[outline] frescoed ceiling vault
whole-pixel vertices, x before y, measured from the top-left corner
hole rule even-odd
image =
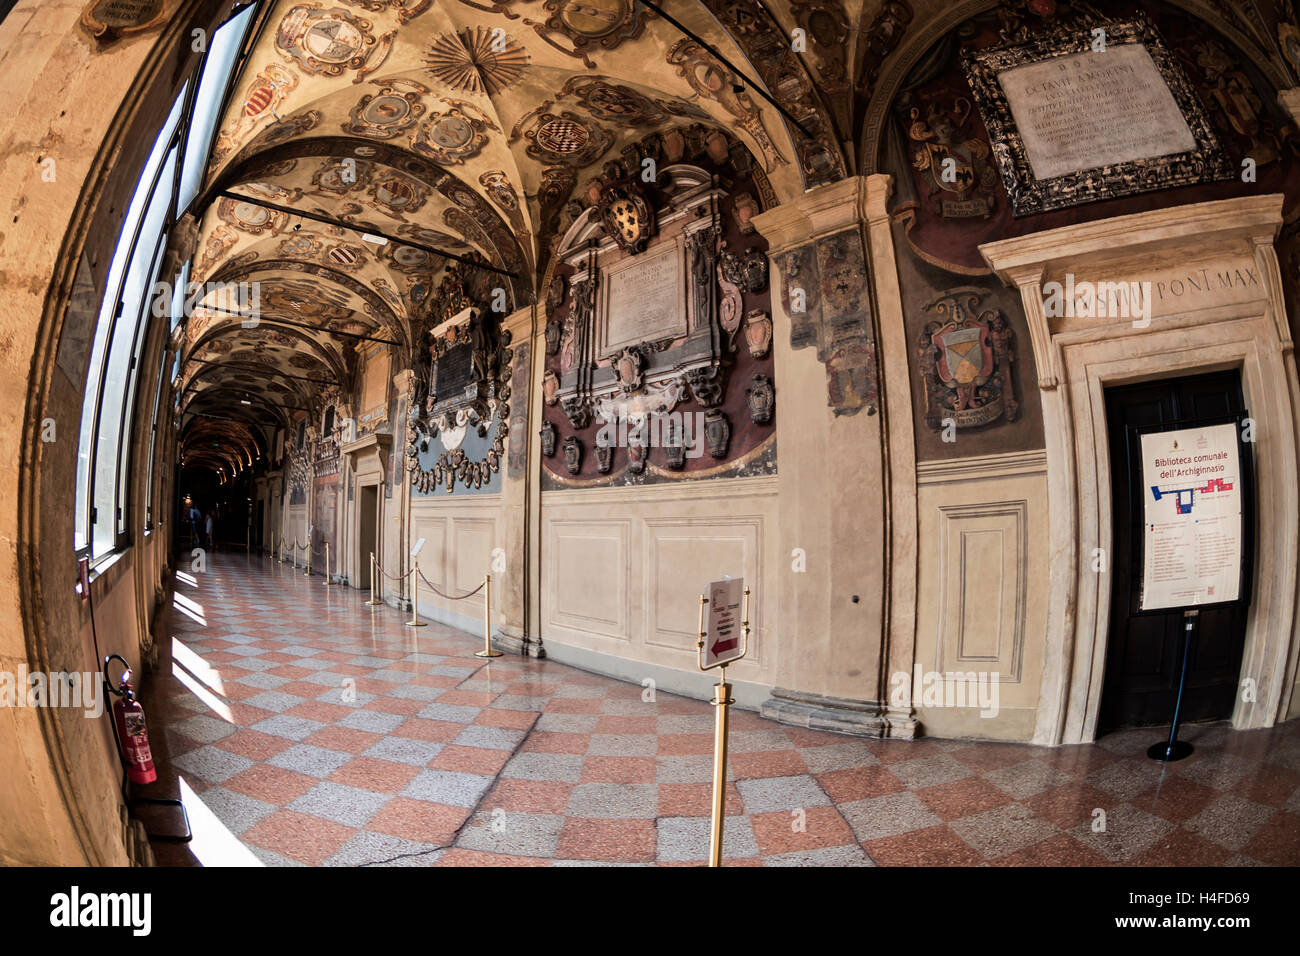
[[[193,282],[258,283],[260,308],[257,326],[207,296],[183,332],[183,403],[186,411],[238,418],[260,405],[281,426],[313,411],[325,389],[355,387],[357,349],[375,340],[393,347],[397,369],[409,366],[447,268],[470,263],[504,293],[508,312],[541,299],[556,243],[603,166],[649,135],[692,125],[719,128],[748,151],[770,187],[770,201],[787,202],[812,187],[877,168],[871,132],[898,84],[901,59],[919,57],[918,39],[937,37],[976,11],[997,4],[941,0],[555,0],[281,0],[265,3],[253,40],[219,119],[213,153],[193,220],[180,225],[190,240]],[[1253,36],[1252,20],[1210,3],[1185,4],[1246,37]],[[1001,6],[1037,17],[1050,16],[1053,0],[1010,0]]]
[[[225,105],[192,229],[191,282],[257,286],[257,323],[251,324],[240,305],[214,293],[201,297],[183,332],[182,402],[187,413],[247,418],[268,407],[266,428],[285,427],[314,410],[324,390],[356,386],[356,351],[375,341],[392,345],[400,367],[408,366],[449,266],[477,268],[482,287],[503,289],[509,312],[536,302],[558,236],[573,218],[562,211],[626,147],[654,133],[695,124],[722,129],[750,152],[778,198],[846,175],[847,76],[859,3],[832,3],[829,21],[809,3],[762,5],[756,0],[666,0],[661,8],[677,25],[635,0],[283,0],[269,6]],[[814,38],[807,55],[792,54],[789,31],[804,21]],[[776,94],[802,131],[740,78],[733,68]],[[834,36],[836,55],[822,55]]]

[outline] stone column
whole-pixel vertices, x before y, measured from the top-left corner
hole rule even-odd
[[[390,453],[399,456],[397,471],[398,480],[393,489],[393,498],[385,507],[386,532],[384,536],[382,563],[386,574],[391,576],[404,575],[409,567],[410,529],[411,525],[410,504],[411,483],[407,465],[407,418],[410,409],[398,403],[404,414],[393,425],[393,446]],[[410,598],[406,578],[398,582],[382,576],[384,601],[398,605],[402,610],[410,610]],[[409,395],[414,374],[412,369],[405,369],[394,376],[393,381],[397,396]]]
[[[512,351],[506,460],[502,464],[502,505],[504,512],[504,570],[494,561],[493,588],[498,597],[499,620],[494,621],[494,641],[500,648],[527,656],[544,657],[532,599],[537,583],[536,524],[538,506],[537,487],[539,479],[533,408],[539,371],[544,359],[544,337],[535,306],[529,306],[504,319],[503,328],[510,332]]]
[[[779,549],[789,563],[775,585],[782,589],[776,635],[776,685],[761,710],[764,716],[799,725],[870,736],[886,735],[883,642],[889,606],[888,552],[890,508],[884,406],[878,363],[879,340],[869,280],[863,229],[868,180],[857,176],[818,188],[754,218],[754,225],[768,241],[772,268],[778,471],[781,489]],[[887,344],[892,353],[898,346],[892,335]]]
[[[884,447],[890,511],[887,574],[887,595],[882,702],[885,712],[886,736],[913,739],[917,729],[912,692],[916,647],[918,524],[915,439],[913,427],[909,349],[888,206],[893,184],[891,175],[877,174],[865,178],[865,189],[859,193],[863,217],[867,221],[872,283],[876,294],[880,365],[882,372],[882,427],[886,436]]]

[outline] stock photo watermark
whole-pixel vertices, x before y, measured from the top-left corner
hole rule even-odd
[[[907,705],[907,690],[911,686],[911,705],[927,708],[978,708],[980,718],[992,718],[998,716],[1001,677],[999,672],[918,671],[914,675],[904,671],[896,671],[891,678],[891,705],[902,708]]]
[[[0,707],[27,708],[53,708],[80,709],[87,718],[97,718],[104,713],[103,675],[97,672],[29,671],[24,664],[15,671],[0,671]]]
[[[684,448],[685,457],[693,459],[702,457],[706,449],[705,426],[706,417],[704,412],[651,412],[641,415],[615,415],[601,426],[596,435],[596,446],[601,447],[622,447]]]

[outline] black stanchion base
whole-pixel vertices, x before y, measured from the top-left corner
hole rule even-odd
[[[1147,755],[1151,759],[1167,762],[1177,761],[1185,758],[1193,752],[1194,748],[1191,744],[1177,739],[1171,746],[1167,739],[1152,745],[1147,751]]]

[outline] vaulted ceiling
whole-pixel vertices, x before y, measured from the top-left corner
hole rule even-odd
[[[844,60],[852,61],[860,4],[851,0],[829,18],[807,3],[745,4],[668,0],[660,7],[678,26],[636,0],[330,0],[316,2],[273,3],[224,107],[200,206],[191,281],[258,284],[258,323],[247,321],[239,304],[209,294],[188,321],[184,337],[183,404],[188,420],[233,419],[267,427],[289,423],[331,385],[350,386],[356,348],[373,339],[393,344],[406,360],[421,312],[449,263],[477,260],[506,291],[511,310],[533,302],[546,267],[555,212],[628,143],[674,126],[697,123],[724,128],[757,158],[778,196],[798,195],[813,178],[843,173],[840,127],[847,114],[832,102],[846,88]],[[803,133],[736,74],[760,79],[799,109]],[[814,35],[804,56],[789,53],[789,33],[802,22]],[[822,143],[823,159],[810,159],[804,144],[811,127]],[[777,41],[786,57],[754,55]],[[826,57],[821,40],[840,42],[842,52]]]
[[[200,308],[185,331],[182,402],[186,411],[283,425],[314,405],[323,387],[352,385],[357,348],[374,339],[394,345],[404,365],[436,286],[449,265],[471,258],[505,290],[511,311],[538,299],[562,208],[629,143],[676,126],[700,124],[721,128],[750,151],[778,202],[872,165],[873,157],[857,157],[856,137],[867,107],[901,42],[940,34],[989,3],[936,0],[282,0],[266,3],[260,30],[225,105],[198,209],[192,281],[258,283],[261,314],[256,328],[228,307]],[[1029,19],[1064,15],[1074,3],[1034,1],[1011,5]]]

